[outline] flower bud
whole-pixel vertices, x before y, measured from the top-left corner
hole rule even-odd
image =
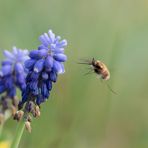
[[[31,126],[31,125],[29,121],[26,121],[25,124],[26,129],[30,134],[32,129]]]

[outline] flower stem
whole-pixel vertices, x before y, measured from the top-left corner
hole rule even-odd
[[[20,121],[18,124],[14,138],[11,145],[11,148],[18,148],[21,138],[23,134],[24,128],[25,126],[24,121]]]
[[[4,124],[3,122],[0,126],[0,139],[2,134]]]

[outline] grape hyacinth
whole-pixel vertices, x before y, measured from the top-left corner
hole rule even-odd
[[[28,71],[28,74],[26,78],[26,88],[23,92],[22,95],[22,99],[19,104],[19,110],[16,114],[14,119],[18,120],[19,121],[23,116],[25,120],[25,124],[28,131],[31,131],[31,125],[30,127],[31,118],[30,114],[31,114],[35,117],[41,116],[40,115],[40,105],[47,100],[50,94],[50,92],[52,88],[52,84],[56,82],[57,80],[58,74],[63,74],[65,71],[63,63],[67,60],[67,56],[64,53],[64,49],[67,45],[67,41],[65,40],[61,40],[61,36],[55,36],[55,34],[50,30],[49,29],[48,33],[49,34],[45,33],[39,37],[41,44],[38,48],[39,49],[30,51],[29,55],[30,59],[25,62],[25,66]]]
[[[0,124],[3,120],[4,115],[7,110],[11,110],[13,115],[14,115],[17,109],[18,103],[19,102],[17,97],[16,94],[16,88],[18,88],[22,91],[25,90],[26,84],[25,80],[26,74],[26,72],[24,68],[24,64],[25,60],[29,59],[28,53],[29,54],[28,50],[24,50],[18,49],[15,47],[13,47],[13,49],[12,53],[6,50],[4,52],[4,56],[7,58],[1,62],[0,79],[0,94],[2,94],[1,98],[0,99]]]

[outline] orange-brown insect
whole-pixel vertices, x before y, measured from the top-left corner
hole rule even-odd
[[[102,79],[107,80],[110,78],[110,73],[106,65],[102,62],[98,60],[95,60],[93,57],[92,61],[85,60],[84,62],[78,64],[84,64],[91,65],[93,72],[94,72],[100,76],[101,76]],[[88,74],[91,72],[87,73]]]
[[[91,71],[90,71],[87,73],[85,74],[89,74],[92,73],[92,69],[93,71],[93,72],[99,75],[100,77],[101,75],[101,79],[105,80],[109,80],[110,78],[110,73],[106,65],[102,62],[98,60],[95,60],[94,57],[91,61],[87,60],[83,60],[83,62],[78,63],[81,64],[86,64],[91,66],[92,67]],[[116,91],[115,93],[107,83],[107,87],[115,94],[116,94]]]
[[[95,73],[101,76],[102,79],[107,80],[110,78],[110,73],[107,67],[103,62],[96,60],[93,58],[91,63],[90,63],[92,66]]]

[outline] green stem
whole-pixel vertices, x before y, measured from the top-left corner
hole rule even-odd
[[[4,124],[3,122],[0,126],[0,139],[2,134]]]
[[[16,131],[16,133],[12,142],[11,147],[12,148],[18,148],[21,138],[23,134],[24,128],[25,126],[24,121],[20,121],[18,124]]]

